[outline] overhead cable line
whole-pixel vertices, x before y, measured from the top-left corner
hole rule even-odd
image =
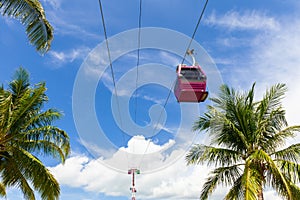
[[[206,9],[208,2],[208,0],[206,0],[205,4],[200,15],[198,19],[198,21],[194,30],[193,34],[189,43],[187,47],[183,58],[181,64],[183,64],[185,60],[188,50],[189,50],[194,39],[199,26],[202,19],[204,13]]]
[[[112,80],[113,80],[114,92],[116,96],[116,100],[117,104],[118,113],[120,121],[120,127],[122,134],[123,142],[125,145],[125,137],[122,129],[123,125],[121,116],[120,107],[119,99],[117,91],[116,83],[115,78],[115,76],[112,63],[110,50],[108,40],[106,28],[105,23],[103,10],[101,0],[98,0],[99,4],[99,7],[101,15],[102,23],[104,34],[106,44],[107,52],[108,55],[110,68],[111,72]],[[126,151],[127,163],[128,167],[129,165],[129,161],[128,156]]]
[[[189,50],[194,39],[199,26],[208,3],[208,0],[206,0],[206,1],[202,9],[201,13],[199,17],[196,25],[193,32],[191,39],[188,44],[182,60],[181,64],[183,64],[185,60],[188,50]],[[174,81],[170,88],[165,102],[163,106],[163,108],[160,113],[159,117],[155,126],[153,130],[153,134],[155,133],[156,129],[157,129],[162,116],[163,110],[165,110],[165,108],[168,102],[172,92],[172,88],[174,88],[176,81]],[[150,138],[147,145],[147,146],[141,159],[140,164],[141,165],[143,159],[150,145]]]
[[[134,94],[135,100],[135,106],[134,121],[136,124],[137,114],[137,107],[138,101],[137,103],[138,90],[138,86],[139,68],[138,70],[140,63],[140,54],[141,38],[141,27],[142,11],[142,0],[140,0],[139,7],[139,12],[138,29],[138,44],[137,55],[136,72],[136,85]]]

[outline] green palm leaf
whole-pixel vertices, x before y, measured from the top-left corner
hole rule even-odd
[[[26,179],[31,180],[32,183],[35,189],[37,189],[43,199],[51,200],[58,199],[60,192],[59,184],[58,183],[53,176],[45,166],[34,156],[28,152],[21,149],[19,151],[15,151],[14,158],[14,162],[15,162],[24,169],[27,169],[22,171],[23,175]]]
[[[283,173],[287,180],[291,181],[289,182],[299,183],[300,181],[300,164],[291,161],[281,160],[276,160],[277,165],[281,172]]]
[[[280,160],[289,161],[297,163],[300,161],[300,145],[299,143],[290,146],[286,148],[273,153],[273,154],[270,155],[274,155],[276,160],[278,159]]]
[[[51,42],[53,38],[53,28],[47,20],[45,16],[44,10],[42,6],[39,1],[35,0],[0,0],[0,11],[2,15],[9,16],[20,20],[22,24],[26,27],[26,32],[29,40],[31,44],[33,44],[36,48],[36,50],[43,54],[50,49]]]
[[[241,162],[243,156],[240,152],[228,149],[220,148],[218,148],[210,146],[203,145],[197,144],[199,145],[194,145],[186,156],[187,165],[188,164],[202,164],[206,163],[209,165],[214,164],[218,166],[229,166],[239,162]]]
[[[214,104],[207,106],[207,110],[195,123],[193,127],[194,131],[207,132],[211,135],[210,146],[195,144],[186,155],[186,161],[188,165],[193,164],[206,164],[210,166],[214,165],[219,168],[214,169],[203,186],[201,194],[201,198],[206,199],[215,189],[217,185],[221,184],[232,187],[224,198],[227,200],[237,200],[241,199],[252,200],[258,199],[263,200],[263,191],[266,186],[274,188],[281,197],[291,200],[300,198],[300,188],[295,184],[300,182],[300,168],[299,164],[300,158],[300,144],[294,144],[288,147],[283,148],[287,139],[295,136],[295,133],[300,131],[300,126],[288,126],[285,116],[285,111],[282,106],[281,101],[287,91],[285,84],[277,84],[267,90],[261,101],[254,102],[254,90],[255,84],[253,84],[251,90],[244,92],[239,92],[225,85],[221,86],[219,96],[211,99]],[[232,166],[244,166],[237,170],[233,170]]]
[[[2,181],[3,185],[8,186],[18,186],[22,191],[25,199],[35,199],[34,191],[31,188],[29,184],[23,174],[21,170],[22,170],[22,167],[17,164],[14,159],[14,157],[8,154],[6,154],[5,159],[5,161],[2,161],[0,167],[1,165],[1,169]],[[0,156],[3,157],[3,156],[4,155]]]
[[[233,165],[235,166],[225,167],[220,167],[214,170],[210,173],[210,175],[207,180],[204,184],[201,193],[200,199],[207,199],[210,194],[214,191],[217,186],[217,185],[221,184],[225,186],[227,186],[233,184],[239,178],[240,174],[240,170],[239,165]]]
[[[236,200],[243,199],[245,195],[245,191],[243,187],[242,180],[243,177],[241,175],[240,177],[236,179],[237,180],[233,183],[233,187],[231,187],[230,191],[227,193],[224,199],[225,200]]]
[[[0,183],[0,196],[6,196],[6,189],[4,184]]]
[[[42,112],[43,104],[49,100],[45,93],[46,90],[45,83],[40,83],[31,88],[28,73],[21,67],[17,72],[15,78],[9,85],[9,90],[5,90],[4,87],[0,88],[0,163],[0,173],[2,184],[0,187],[0,195],[5,195],[5,187],[16,186],[22,190],[25,199],[35,200],[34,190],[38,190],[43,200],[56,200],[59,196],[59,184],[43,164],[36,156],[50,156],[61,159],[61,162],[64,162],[70,151],[70,146],[69,137],[65,131],[53,125],[53,121],[60,118],[62,115],[59,111],[51,108]]]

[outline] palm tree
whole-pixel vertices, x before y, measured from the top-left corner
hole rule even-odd
[[[70,150],[69,138],[66,132],[53,125],[53,121],[61,117],[61,113],[54,109],[43,110],[44,103],[48,101],[45,91],[46,91],[45,83],[39,83],[31,87],[29,81],[29,74],[23,68],[19,68],[15,74],[14,80],[9,83],[9,88],[0,87],[0,178],[0,195],[5,196],[6,187],[14,186],[20,189],[24,195],[25,199],[35,200],[34,190],[38,191],[43,199],[48,200],[58,199],[60,192],[59,184],[49,171],[36,156],[50,156],[61,159],[63,163]]]
[[[53,38],[53,28],[47,20],[45,16],[44,10],[41,4],[38,0],[0,0],[0,13],[5,16],[9,16],[20,20],[22,24],[26,27],[26,32],[29,40],[31,44],[35,46],[37,51],[43,54],[47,52],[50,48],[51,42]]]
[[[286,139],[294,137],[296,132],[300,131],[300,126],[288,126],[285,116],[285,111],[282,106],[281,101],[284,96],[287,89],[284,84],[277,84],[268,89],[260,101],[254,101],[254,91],[255,83],[248,92],[239,92],[225,85],[221,86],[221,91],[217,98],[211,98],[213,105],[208,107],[207,112],[196,121],[194,126],[194,130],[203,131],[208,131],[211,137],[211,141],[209,145],[201,144],[197,144],[192,147],[186,156],[187,164],[205,164],[217,167],[210,174],[203,186],[200,198],[207,199],[219,184],[231,187],[224,199],[229,200],[245,199],[246,200],[263,200],[263,190],[270,187],[276,190],[279,196],[285,199],[293,200],[300,199],[300,188],[296,185],[300,180],[300,143],[285,147]]]

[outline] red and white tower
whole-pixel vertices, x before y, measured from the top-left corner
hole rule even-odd
[[[132,183],[130,188],[132,196],[131,195],[132,199],[130,200],[136,200],[136,191],[137,193],[135,186],[135,174],[140,174],[140,170],[139,170],[135,168],[132,168],[128,170],[128,174],[131,174],[132,176]]]

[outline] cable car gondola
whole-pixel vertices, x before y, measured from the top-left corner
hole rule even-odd
[[[177,77],[176,83],[174,89],[174,93],[178,102],[204,102],[206,99],[208,95],[208,91],[206,91],[206,84],[207,78],[205,74],[201,68],[200,65],[195,62],[195,59],[193,55],[193,50],[187,52],[188,55],[192,56],[193,60],[193,64],[194,65],[190,66],[183,64],[179,64],[176,69]]]

